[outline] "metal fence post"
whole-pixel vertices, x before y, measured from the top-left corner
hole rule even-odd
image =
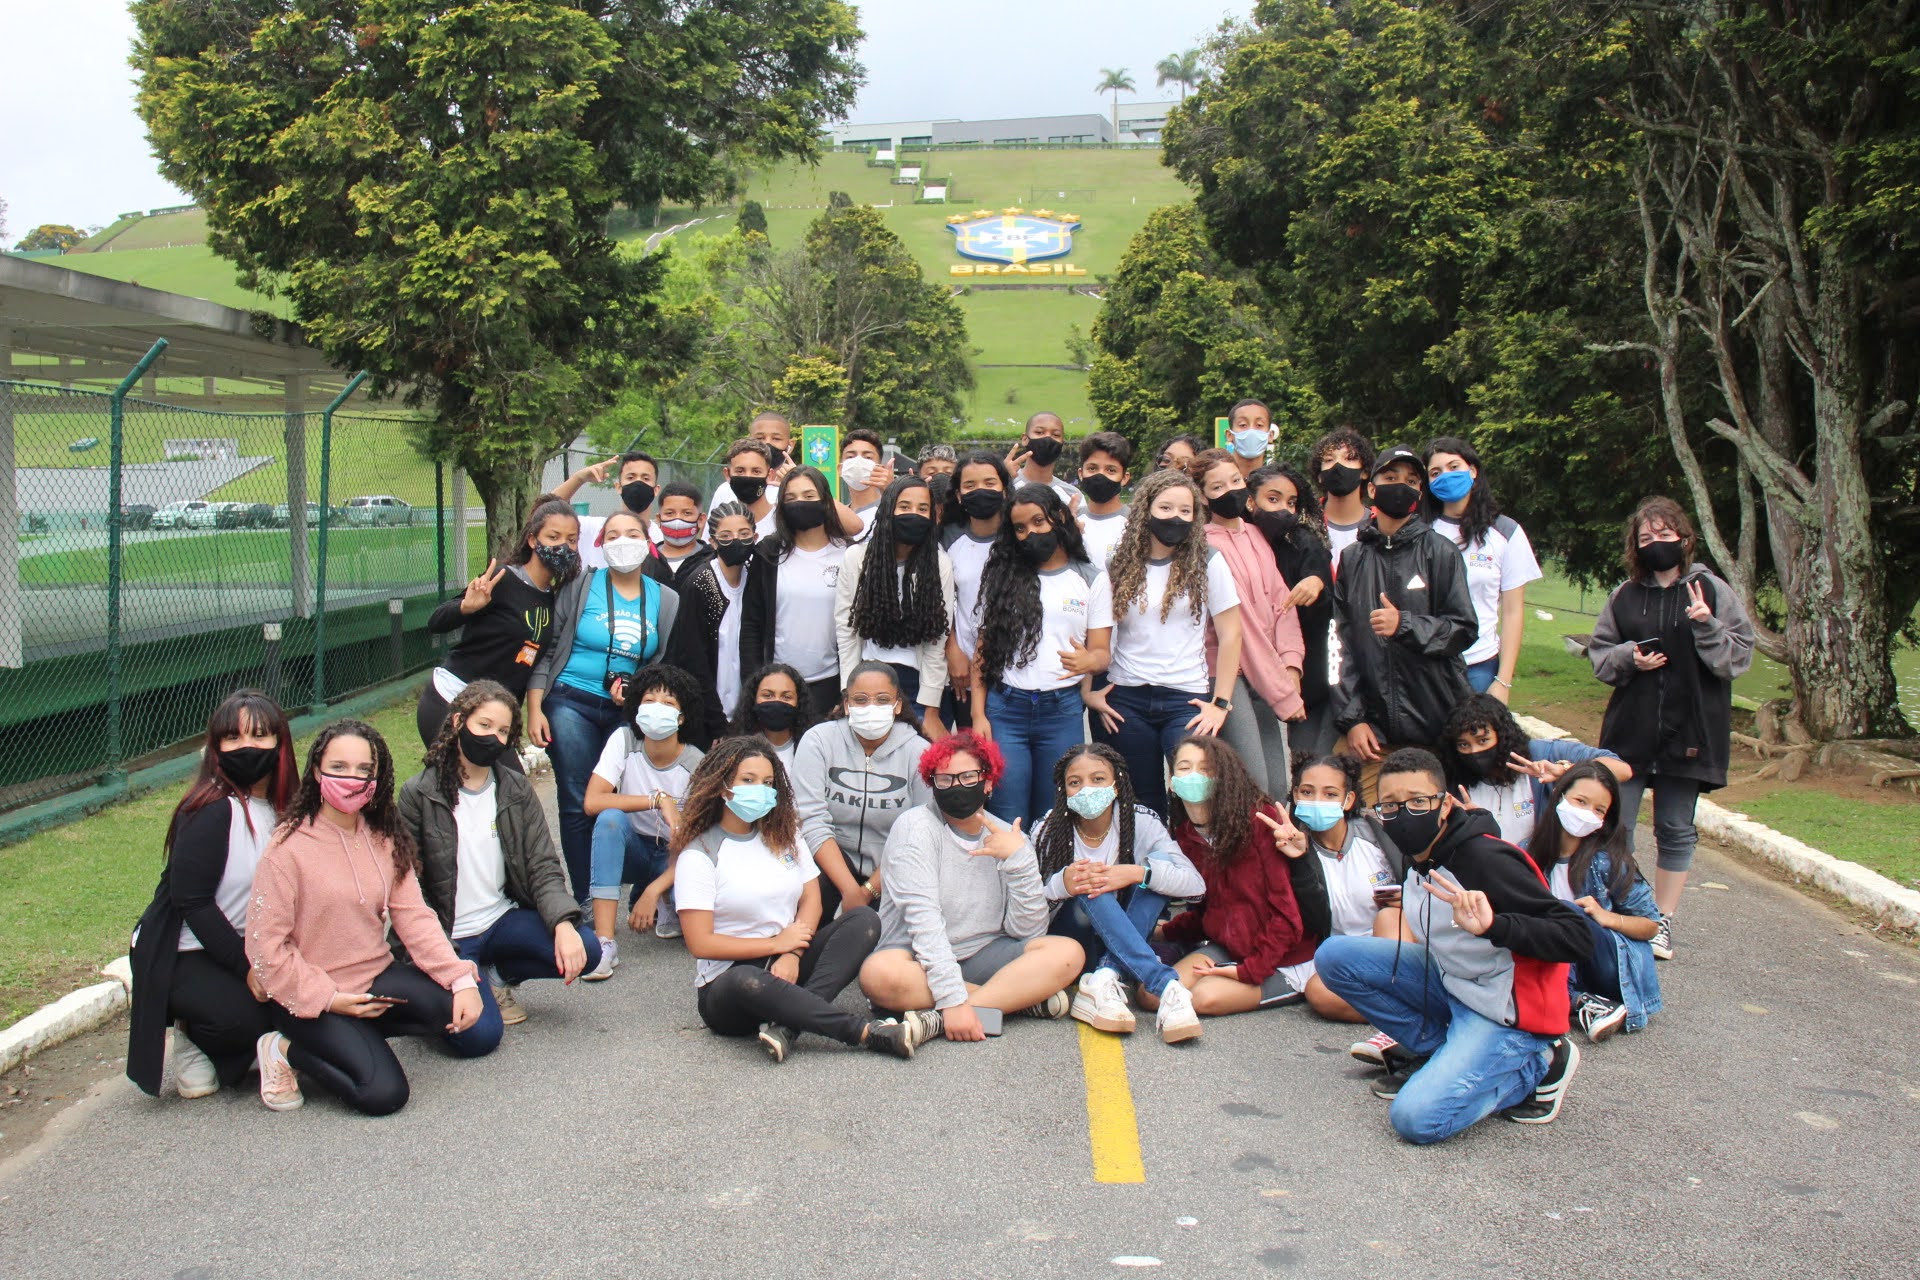
[[[437,601],[445,599],[447,592],[446,500],[445,487],[445,463],[436,459],[435,466],[436,549]]]
[[[110,401],[107,634],[108,769],[104,781],[114,781],[123,776],[123,699],[122,642],[123,537],[122,480],[124,445],[124,398],[170,344],[163,338],[157,340],[112,393]]]
[[[325,707],[326,602],[329,530],[331,525],[331,443],[333,417],[336,411],[369,376],[364,370],[357,373],[323,411],[317,561],[315,574],[313,708],[316,713]]]

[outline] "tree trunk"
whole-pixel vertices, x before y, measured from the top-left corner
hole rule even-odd
[[[518,541],[531,509],[533,498],[539,493],[539,481],[545,462],[524,463],[503,460],[487,468],[469,467],[468,474],[483,501],[487,516],[487,542],[489,556],[498,556],[503,549],[511,549]]]

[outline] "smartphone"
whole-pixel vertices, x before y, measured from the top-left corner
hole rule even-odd
[[[1663,639],[1657,637],[1647,639],[1634,642],[1635,648],[1642,653],[1650,655],[1655,654],[1665,654]]]
[[[1003,1015],[1001,1010],[987,1007],[975,1007],[975,1012],[986,1035],[990,1037],[996,1037],[1002,1035],[1003,1025]]]
[[[390,1005],[403,1005],[411,1002],[404,997],[369,993],[368,999]]]
[[[1373,889],[1372,896],[1377,908],[1396,904],[1400,900],[1402,889],[1398,886]]]

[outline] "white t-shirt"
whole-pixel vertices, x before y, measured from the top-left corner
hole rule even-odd
[[[1125,505],[1117,512],[1110,515],[1086,514],[1081,519],[1083,539],[1089,559],[1096,568],[1105,570],[1115,549],[1119,544],[1125,531],[1128,509]]]
[[[1327,851],[1309,839],[1320,860],[1328,894],[1332,928],[1335,936],[1365,936],[1371,934],[1376,912],[1373,890],[1393,887],[1395,882],[1386,857],[1374,843],[1360,834],[1358,828],[1350,823],[1345,850],[1338,852]]]
[[[1341,525],[1328,521],[1326,527],[1331,553],[1331,558],[1336,574],[1344,550],[1356,542],[1361,523],[1350,525]],[[1327,653],[1328,679],[1330,686],[1338,686],[1341,676],[1343,650],[1339,636],[1339,627],[1329,627]],[[1328,583],[1327,590],[1331,591],[1333,585]]]
[[[775,855],[757,833],[743,838],[729,834],[722,841],[715,861],[694,847],[681,852],[676,863],[674,894],[676,909],[712,911],[714,934],[734,938],[763,939],[774,937],[793,923],[805,884],[819,876],[812,853],[802,841],[787,855]],[[705,985],[734,964],[727,960],[699,959],[696,968],[696,989]]]
[[[1154,892],[1176,899],[1202,896],[1206,890],[1204,880],[1158,818],[1149,813],[1136,811],[1134,818],[1134,859],[1136,863],[1154,862]],[[1074,861],[1093,861],[1112,866],[1117,861],[1120,824],[1117,813],[1101,839],[1088,845],[1076,823],[1072,834]],[[1069,897],[1062,869],[1048,878],[1044,887],[1049,900],[1057,904]],[[1048,812],[1035,826],[1036,830],[1054,819],[1054,812]]]
[[[736,709],[742,680],[739,646],[742,612],[742,598],[746,580],[744,573],[739,586],[730,585],[720,567],[715,565],[714,575],[720,590],[727,602],[716,636],[716,691],[721,701],[724,715],[730,719]]]
[[[954,630],[955,638],[962,652],[972,657],[976,652],[978,625],[978,602],[985,566],[994,542],[994,538],[979,539],[967,530],[947,548],[952,565],[956,601]]]
[[[1497,785],[1485,782],[1476,783],[1468,788],[1468,796],[1473,804],[1494,816],[1499,826],[1501,839],[1511,844],[1524,848],[1532,835],[1538,815],[1536,809],[1532,780],[1526,777],[1516,776],[1514,781]]]
[[[608,782],[622,795],[648,795],[661,790],[676,801],[684,798],[691,775],[704,755],[698,748],[683,744],[679,755],[664,769],[653,764],[632,728],[621,726],[610,736],[592,773]],[[656,809],[628,813],[634,831],[664,841],[670,834],[665,815]]]
[[[1462,548],[1469,590],[1479,626],[1479,637],[1461,657],[1469,665],[1499,656],[1499,606],[1502,593],[1540,579],[1543,575],[1524,530],[1514,523],[1511,538],[1497,526],[1487,529],[1479,545]],[[1443,516],[1432,521],[1432,529],[1459,544],[1460,524]]]
[[[846,548],[831,541],[818,550],[808,551],[795,546],[783,561],[779,561],[774,642],[774,659],[794,666],[808,683],[837,676],[839,669],[834,595]]]
[[[756,534],[762,538],[774,532],[774,513],[777,506],[781,485],[770,483],[765,496],[771,501],[767,514],[756,518],[755,524]],[[724,502],[741,502],[731,486],[730,480],[723,480],[713,492],[708,511]]]
[[[274,811],[265,799],[249,797],[244,801],[230,796],[227,802],[231,809],[227,857],[221,878],[215,890],[215,901],[234,929],[243,939],[246,935],[247,909],[257,864],[272,836],[276,820]],[[176,951],[198,951],[205,949],[189,925],[182,924]]]
[[[1002,673],[1001,682],[1009,687],[1028,690],[1049,691],[1079,684],[1080,676],[1067,672],[1058,655],[1077,641],[1084,644],[1090,630],[1113,626],[1111,590],[1107,575],[1102,571],[1089,584],[1073,565],[1038,574],[1043,615],[1041,629],[1033,658],[1023,666],[1011,667]]]
[[[1205,648],[1206,619],[1194,619],[1189,600],[1177,598],[1165,619],[1161,619],[1161,606],[1170,574],[1170,561],[1149,561],[1146,567],[1144,598],[1123,613],[1116,609],[1110,676],[1113,685],[1156,686],[1202,694],[1211,686]],[[1206,563],[1206,615],[1213,617],[1240,605],[1236,587],[1224,556],[1209,547]]]
[[[1570,883],[1568,864],[1564,859],[1555,863],[1549,871],[1548,876],[1550,893],[1557,898],[1568,903],[1574,902],[1576,897]]]
[[[453,812],[457,838],[457,872],[452,938],[461,939],[484,933],[513,906],[505,893],[505,863],[497,827],[497,788],[491,777],[478,792],[459,787]]]
[[[911,667],[918,667],[918,655],[914,646],[883,646],[870,638],[862,641],[861,659],[879,661]],[[905,562],[898,562],[896,566],[896,599],[899,599],[904,586]]]
[[[847,503],[861,523],[861,529],[856,533],[850,534],[850,544],[862,544],[870,537],[875,523],[875,517],[879,507],[879,495],[872,502],[864,506],[856,506],[851,501]]]

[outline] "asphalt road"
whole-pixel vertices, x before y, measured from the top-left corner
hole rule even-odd
[[[1912,1277],[1920,1272],[1920,1068],[1911,1049],[1920,1018],[1920,956],[1706,847],[1680,921],[1681,959],[1661,967],[1669,1009],[1645,1032],[1591,1049],[1558,1124],[1529,1129],[1493,1120],[1435,1149],[1400,1144],[1345,1048],[1355,1035],[1295,1009],[1210,1021],[1200,1042],[1169,1049],[1144,1028],[1124,1048],[1146,1180],[1129,1186],[1095,1183],[1077,1025],[1010,1019],[1006,1037],[980,1045],[930,1044],[909,1064],[809,1040],[779,1068],[747,1044],[709,1036],[695,1014],[689,961],[677,944],[635,938],[614,981],[594,987],[525,986],[530,1017],[490,1060],[457,1063],[424,1043],[401,1048],[415,1095],[399,1116],[364,1120],[312,1090],[303,1111],[271,1114],[246,1090],[190,1102],[145,1099],[122,1079],[107,1081],[0,1172],[0,1274],[12,1280],[88,1278],[696,1276],[1089,1276],[1148,1266],[1159,1275],[1797,1277]]]

